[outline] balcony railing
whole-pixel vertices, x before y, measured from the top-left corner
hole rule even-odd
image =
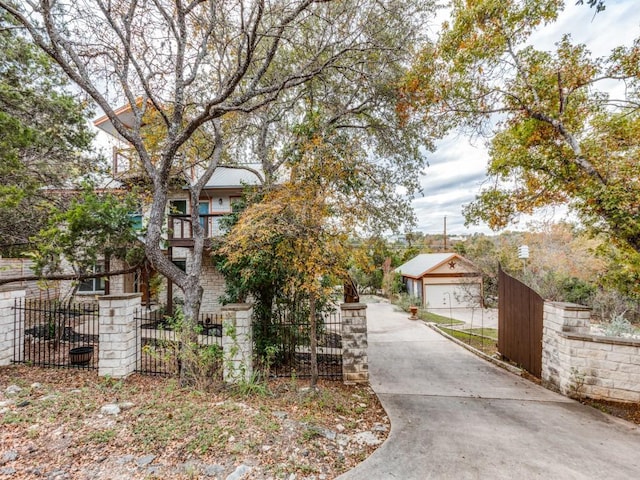
[[[112,173],[113,177],[124,182],[139,181],[146,178],[146,173],[143,165],[135,149],[131,148],[113,148],[112,168]],[[189,174],[194,179],[197,171],[193,166],[186,169],[182,166],[178,165],[171,166],[171,176],[181,176],[185,173]],[[158,157],[151,155],[151,162],[155,165]]]
[[[177,215],[173,214],[168,216],[168,239],[171,244],[177,246],[188,246],[193,244],[193,229],[190,215]],[[222,231],[219,223],[221,218],[229,214],[228,212],[220,212],[222,213],[202,214],[199,215],[199,221],[204,230],[204,238],[210,238],[222,235]]]
[[[113,153],[113,160],[112,171],[114,176],[118,177],[127,174],[131,174],[133,169],[134,172],[141,169],[141,165],[135,160],[138,158],[133,148],[114,148]]]

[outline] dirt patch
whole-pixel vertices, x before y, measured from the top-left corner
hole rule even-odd
[[[101,378],[94,372],[13,366],[0,368],[0,473],[10,478],[92,479],[193,478],[223,478],[235,473],[237,479],[288,478],[331,479],[352,468],[371,454],[386,437],[389,430],[388,420],[376,396],[368,386],[346,386],[339,382],[321,382],[318,392],[310,391],[304,382],[297,380],[278,380],[240,392],[227,390],[206,393],[179,387],[174,379],[134,375],[123,381]]]
[[[632,422],[636,424],[640,424],[640,403],[625,403],[603,400],[598,400],[588,399],[582,402],[584,403],[613,416]]]

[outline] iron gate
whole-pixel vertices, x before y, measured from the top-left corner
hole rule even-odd
[[[164,314],[160,311],[149,311],[142,308],[137,311],[135,316],[138,348],[136,371],[145,374],[169,376],[178,376],[180,369],[180,355],[181,341],[180,328],[170,316]],[[222,313],[201,313],[199,322],[196,328],[197,336],[197,342],[204,354],[207,349],[212,356],[222,358]],[[221,374],[221,365],[212,365],[211,369],[214,374]]]
[[[261,362],[267,367],[271,375],[277,377],[290,377],[307,378],[311,377],[310,330],[310,324],[307,317],[294,319],[286,313],[281,312],[273,314],[269,324],[254,323],[253,329],[257,352]],[[342,380],[342,350],[341,317],[337,311],[318,316],[317,325],[317,336],[318,340],[317,353],[318,372],[320,378]]]

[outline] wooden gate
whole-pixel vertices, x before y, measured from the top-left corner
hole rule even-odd
[[[541,374],[542,354],[543,309],[544,301],[536,292],[521,282],[503,272],[500,267],[499,272],[499,330],[498,349],[503,356],[519,365],[533,375],[540,378]]]

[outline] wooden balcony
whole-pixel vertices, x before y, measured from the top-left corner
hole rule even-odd
[[[191,219],[190,215],[186,215],[182,214],[178,215],[173,214],[168,216],[168,237],[169,245],[173,247],[193,247],[193,233]],[[199,215],[199,221],[204,230],[205,244],[210,244],[211,238],[222,235],[222,231],[219,222],[221,218],[229,214],[231,212],[218,212],[220,213],[202,214]]]
[[[118,180],[126,184],[140,184],[149,183],[150,181],[139,157],[134,148],[114,148],[113,151],[111,171],[113,178]],[[176,166],[171,168],[171,178],[182,178],[182,171],[180,167]],[[191,168],[190,173],[193,178],[195,170]],[[152,156],[152,161],[155,165],[156,158]]]

